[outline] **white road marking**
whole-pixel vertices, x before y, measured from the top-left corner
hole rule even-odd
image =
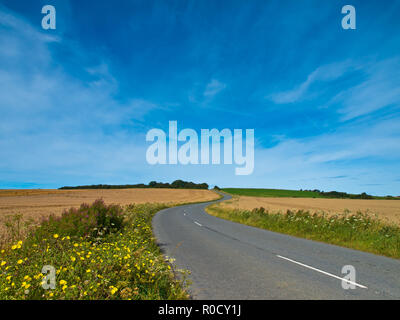
[[[194,221],[194,223],[201,227],[202,227],[202,225],[196,221]]]
[[[346,279],[321,270],[307,265],[296,261],[279,255],[277,255],[277,257],[291,262],[302,266],[310,269],[321,273],[346,282],[362,288],[367,289],[368,289],[367,287],[362,285]]]

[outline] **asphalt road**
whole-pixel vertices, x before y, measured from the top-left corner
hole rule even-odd
[[[189,270],[192,283],[190,293],[194,299],[312,299],[400,299],[400,260],[393,259],[322,243],[303,239],[251,227],[210,216],[203,209],[212,202],[169,208],[156,214],[153,221],[153,229],[159,244],[167,256],[174,258],[176,267]],[[342,268],[347,265],[355,266],[356,277],[352,285],[356,289],[343,289],[342,284],[351,284],[343,279],[347,273],[342,273]],[[221,201],[230,198],[226,196]]]

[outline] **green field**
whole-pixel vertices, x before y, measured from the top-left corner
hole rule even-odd
[[[232,188],[225,188],[227,189],[222,189],[223,191],[233,195],[249,196],[262,197],[292,197],[313,198],[324,198],[318,192],[308,191],[287,190],[279,189],[254,189]]]
[[[225,188],[221,190],[232,195],[246,196],[263,197],[282,197],[305,198],[313,198],[348,199],[364,199],[399,200],[399,197],[385,196],[387,197],[375,196],[369,195],[365,193],[359,194],[349,194],[345,192],[341,192],[333,191],[326,192],[315,190],[314,191],[308,190],[295,190],[273,189],[242,188]]]

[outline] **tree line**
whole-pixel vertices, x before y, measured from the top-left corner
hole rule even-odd
[[[345,192],[332,191],[326,192],[316,189],[314,190],[300,190],[303,191],[309,191],[317,193],[322,196],[325,197],[330,198],[351,199],[399,199],[399,197],[394,197],[390,195],[389,195],[382,197],[378,197],[370,195],[364,192],[360,194],[349,194]]]
[[[136,184],[114,185],[102,184],[94,185],[72,186],[66,186],[59,188],[60,190],[83,189],[122,189],[145,188],[161,188],[184,189],[209,189],[209,185],[206,183],[202,183],[198,184],[191,182],[180,180],[176,180],[171,183],[165,183],[154,181],[152,181],[148,184]]]

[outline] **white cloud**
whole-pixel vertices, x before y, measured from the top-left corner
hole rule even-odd
[[[366,80],[355,86],[341,92],[333,99],[331,103],[338,103],[342,105],[338,112],[342,114],[342,120],[349,120],[375,111],[391,105],[396,107],[400,107],[400,58],[395,58],[376,63],[376,64],[365,66],[364,71],[367,75]]]
[[[361,72],[363,76],[361,81],[338,92],[333,92],[331,100],[326,103],[324,107],[334,106],[338,112],[342,115],[341,120],[344,121],[365,115],[388,106],[400,107],[400,58],[396,58],[398,57],[376,62],[355,62],[345,61],[319,67],[309,75],[305,81],[292,90],[277,93],[269,95],[268,98],[278,104],[299,102],[309,97],[317,98],[330,87],[330,82],[335,80],[346,74],[350,74],[355,71]],[[313,89],[312,84],[323,83]]]
[[[332,97],[328,102],[323,104],[323,107],[334,107],[341,116],[341,120],[345,121],[360,117],[389,106],[400,108],[400,58],[397,57],[380,61],[357,62],[345,61],[319,67],[309,75],[305,81],[292,90],[277,93],[269,95],[268,98],[278,104],[299,102],[310,97],[316,99],[316,103],[321,103],[317,99],[320,97],[321,93],[330,90],[330,82],[338,79],[342,76],[357,71],[361,72],[357,76],[363,75],[359,82],[341,90],[337,92],[331,91]],[[312,89],[312,84],[321,84]]]
[[[141,122],[148,113],[160,107],[158,104],[135,97],[122,102],[115,98],[118,93],[118,82],[113,75],[106,61],[100,61],[96,67],[87,67],[78,63],[73,66],[80,77],[75,77],[54,58],[51,47],[62,46],[67,52],[82,54],[82,49],[59,38],[47,35],[24,20],[0,6],[0,159],[0,174],[3,180],[16,181],[16,176],[22,181],[45,182],[83,177],[85,172],[87,179],[101,175],[113,177],[118,175],[122,176],[143,170],[145,155],[145,139],[137,132],[132,133],[135,122]],[[75,57],[71,57],[70,61],[80,61]]]
[[[283,139],[275,147],[263,149],[258,148],[255,153],[255,168],[251,183],[256,187],[296,188],[334,190],[350,192],[369,192],[373,194],[386,194],[390,189],[393,194],[400,194],[392,173],[397,172],[400,155],[397,151],[400,144],[400,117],[369,123],[361,123],[352,126],[348,125],[335,131],[315,137],[300,139]],[[342,179],[331,179],[342,175]]]
[[[212,98],[226,88],[226,84],[223,83],[215,79],[212,79],[207,85],[203,94],[206,98]]]
[[[268,98],[277,104],[292,103],[296,102],[305,98],[311,85],[317,82],[327,82],[332,81],[339,78],[354,68],[349,61],[344,61],[346,62],[335,63],[319,67],[310,74],[308,76],[306,80],[295,88],[291,90],[277,93],[269,95]]]

